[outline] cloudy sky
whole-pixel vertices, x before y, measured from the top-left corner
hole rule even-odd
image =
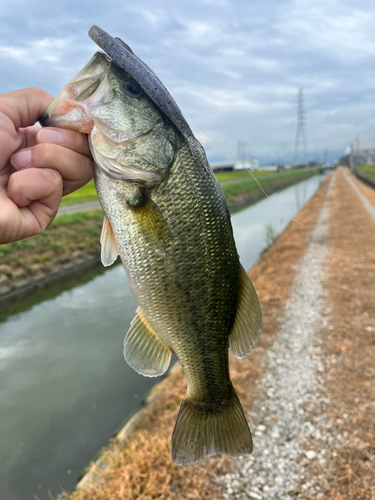
[[[339,156],[357,134],[364,139],[375,137],[375,5],[373,0],[182,0],[119,0],[68,0],[56,2],[52,0],[0,0],[0,93],[28,86],[40,86],[55,96],[96,51],[96,46],[89,38],[86,31],[95,23],[114,36],[119,36],[150,66],[172,92],[193,130],[204,146],[210,161],[232,160],[238,158],[238,140],[245,142],[246,156],[258,158],[262,163],[291,160],[293,156],[296,126],[298,88],[303,87],[306,116],[306,139],[310,159],[322,159],[325,149],[330,159]]]

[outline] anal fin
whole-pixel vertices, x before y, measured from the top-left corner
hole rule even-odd
[[[112,228],[108,219],[106,215],[104,215],[102,230],[100,239],[101,247],[101,259],[102,263],[105,267],[109,266],[113,264],[117,258],[119,254],[116,243]]]
[[[241,358],[250,352],[256,345],[260,337],[262,325],[262,317],[259,303],[256,292],[250,280],[242,266],[241,265],[240,274],[238,302],[236,316],[229,337],[229,344],[232,351],[236,357]]]
[[[126,361],[134,370],[143,375],[151,377],[162,375],[169,367],[171,356],[171,352],[170,347],[166,346],[149,323],[140,307],[138,307],[130,328],[126,335],[124,343],[124,356]]]

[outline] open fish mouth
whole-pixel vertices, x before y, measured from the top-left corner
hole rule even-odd
[[[75,102],[68,97],[67,93],[64,90],[51,104],[42,115],[39,119],[40,124],[44,127],[58,127],[74,129],[87,134],[91,132],[94,126],[94,122],[87,107],[84,103]]]

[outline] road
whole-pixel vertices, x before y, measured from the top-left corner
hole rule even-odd
[[[94,202],[84,203],[80,204],[68,205],[60,207],[56,215],[60,215],[68,213],[81,212],[93,210],[102,208],[98,200]]]

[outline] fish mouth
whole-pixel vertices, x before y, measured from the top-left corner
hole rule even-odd
[[[68,93],[64,89],[52,102],[40,117],[39,122],[42,127],[57,127],[73,129],[87,134],[91,132],[94,126],[94,122],[90,115],[90,103],[84,102],[76,102],[69,98]]]

